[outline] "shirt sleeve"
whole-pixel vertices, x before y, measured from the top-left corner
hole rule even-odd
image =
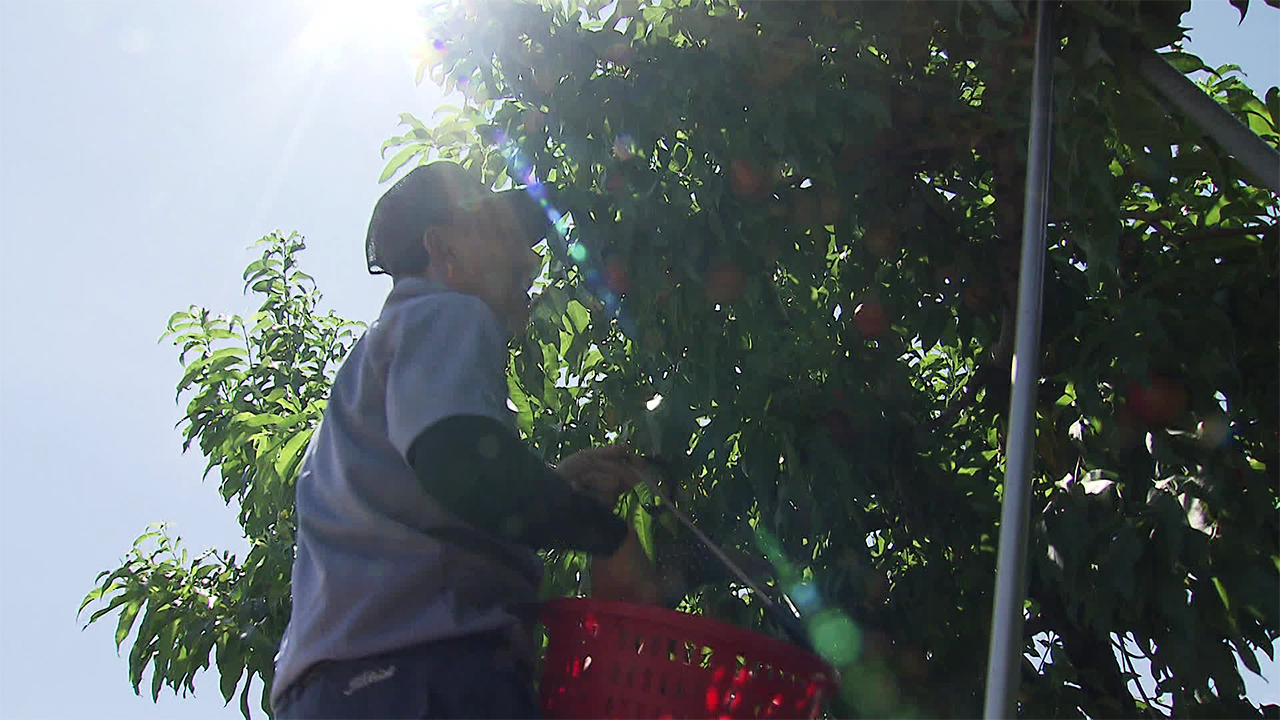
[[[445,418],[462,415],[488,417],[507,425],[511,424],[511,413],[506,405],[507,394],[505,370],[508,355],[506,337],[491,309],[479,298],[459,293],[442,293],[417,300],[402,313],[393,331],[392,357],[388,367],[386,401],[388,435],[395,448],[407,459],[413,442],[425,430]]]
[[[454,416],[436,423],[415,440],[409,452],[409,461],[424,489],[442,505],[470,525],[535,549],[558,548],[607,555],[615,553],[627,536],[628,526],[611,509],[573,488],[523,445],[513,432],[485,417]]]

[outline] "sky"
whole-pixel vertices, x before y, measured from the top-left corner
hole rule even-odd
[[[213,672],[197,679],[197,697],[175,698],[167,689],[153,705],[146,682],[140,698],[127,683],[127,643],[118,655],[113,645],[114,618],[82,630],[75,611],[99,571],[113,569],[147,524],[166,521],[193,555],[208,547],[244,552],[233,510],[221,503],[213,478],[201,483],[203,458],[182,452],[173,388],[180,374],[174,347],[158,341],[170,313],[196,303],[218,311],[248,313],[256,304],[241,293],[241,271],[257,254],[247,246],[277,228],[308,236],[302,263],[325,294],[324,306],[352,319],[373,320],[390,283],[366,274],[362,242],[372,206],[382,191],[380,144],[396,133],[400,111],[426,118],[441,99],[434,85],[415,86],[407,54],[412,42],[392,24],[393,2],[369,0],[375,14],[332,13],[304,0],[0,0],[0,322],[10,339],[0,351],[0,718],[237,718],[238,705],[224,706]],[[1190,48],[1212,65],[1237,62],[1258,92],[1280,83],[1280,12],[1255,2],[1244,24],[1225,0],[1198,0],[1183,23],[1192,27]],[[1269,685],[1245,672],[1253,699],[1280,703],[1280,672],[1268,663]]]

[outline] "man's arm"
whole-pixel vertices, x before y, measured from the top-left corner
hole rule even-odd
[[[505,422],[511,414],[506,405],[506,384],[503,374],[508,352],[506,336],[492,311],[477,297],[450,292],[419,300],[394,321],[393,355],[388,367],[386,398],[389,438],[415,472],[427,492],[458,517],[475,526],[529,546],[541,548],[562,547],[609,554],[621,544],[626,525],[598,502],[573,491],[565,480],[534,456]]]
[[[438,421],[421,433],[410,447],[407,459],[426,491],[442,505],[469,524],[533,548],[557,548],[583,551],[599,555],[613,555],[627,536],[627,525],[596,500],[571,488],[567,482],[530,452],[510,430],[490,417],[474,415],[454,415]]]

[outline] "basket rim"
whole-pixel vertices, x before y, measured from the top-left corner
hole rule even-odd
[[[544,601],[538,616],[544,623],[548,617],[581,615],[588,612],[619,616],[711,636],[728,644],[747,645],[749,649],[757,650],[781,662],[796,661],[798,665],[810,665],[821,671],[825,682],[834,685],[839,675],[832,666],[817,654],[794,644],[754,630],[744,628],[701,615],[697,615],[644,604],[584,597],[562,597]]]

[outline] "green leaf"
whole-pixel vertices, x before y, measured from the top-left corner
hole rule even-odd
[[[311,437],[313,432],[311,429],[306,429],[294,434],[283,447],[275,463],[275,469],[278,476],[290,480],[292,476],[292,469],[296,467],[300,459],[300,454]]]
[[[574,330],[578,333],[584,333],[588,329],[590,322],[590,316],[586,307],[577,300],[572,300],[567,303],[565,312],[572,323]]]
[[[644,509],[642,500],[638,496],[632,504],[631,512],[633,525],[643,549],[650,561],[654,561],[656,557],[654,548],[653,527],[653,519],[649,512]]]
[[[150,526],[159,528],[155,530],[149,530],[133,540],[132,547],[136,549],[153,538],[165,538],[165,525],[162,524],[157,526],[155,525]]]
[[[182,392],[188,388],[194,382],[196,378],[204,369],[209,360],[202,357],[189,364],[177,386],[177,396],[181,396]]]
[[[582,362],[581,370],[584,374],[591,370],[603,360],[603,356],[599,349],[589,349],[584,355]]]
[[[397,171],[414,157],[422,153],[426,150],[426,146],[421,143],[413,143],[396,154],[387,164],[379,177],[378,182],[384,182],[392,177]]]
[[[262,413],[242,412],[232,417],[231,422],[246,428],[257,428],[272,425],[287,425],[292,418],[266,413]]]
[[[179,311],[172,314],[168,320],[166,325],[170,331],[179,330],[192,324],[194,321],[190,312],[184,311]],[[184,321],[180,325],[178,321]]]
[[[78,614],[83,611],[84,607],[101,597],[108,592],[111,592],[121,586],[113,583],[111,586],[103,585],[92,590],[83,598],[81,603],[78,608]]]
[[[507,373],[508,393],[512,403],[516,408],[517,415],[516,422],[520,430],[527,434],[533,430],[533,412],[528,397],[523,391],[513,373]]]
[[[408,134],[405,135],[395,136],[384,141],[380,148],[380,158],[386,160],[385,151],[393,147],[399,147],[403,145],[407,142],[410,142],[414,139]]]
[[[409,125],[414,130],[429,131],[420,119],[408,112],[402,112],[398,116],[401,124]]]
[[[112,598],[107,606],[92,613],[85,626],[86,627],[129,600],[130,596],[128,593],[121,593]],[[113,585],[112,591],[125,588],[125,585]]]
[[[117,649],[123,643],[132,627],[138,613],[146,601],[145,597],[139,597],[130,601],[121,612],[119,618],[116,631],[114,636]],[[122,595],[119,599],[125,599],[127,596]]]
[[[240,696],[240,707],[243,717],[247,720],[251,720],[251,715],[248,702],[248,697],[253,678],[251,673],[246,678],[245,683]]]
[[[251,262],[245,269],[242,275],[242,280],[247,280],[253,277],[259,277],[263,274],[267,273],[279,266],[279,262],[265,258]]]
[[[559,318],[565,314],[569,300],[568,296],[562,288],[553,285],[548,287],[544,290],[544,295],[552,310],[552,317]]]
[[[225,631],[218,639],[216,643],[216,663],[220,679],[220,689],[225,702],[229,703],[232,699],[240,679],[244,672],[244,663],[243,656],[239,653],[239,644],[234,642]]]
[[[153,658],[152,669],[153,674],[151,692],[154,702],[158,700],[158,696],[164,681],[164,663],[161,656],[158,654]]]
[[[213,364],[226,358],[231,358],[244,359],[249,355],[246,349],[239,347],[226,347],[215,351],[206,359],[208,363]]]
[[[524,388],[540,393],[544,386],[544,377],[540,362],[541,354],[540,348],[536,343],[532,343],[532,352],[528,345],[517,361],[520,374],[520,381]],[[540,397],[536,394],[531,397]],[[537,355],[532,354],[537,351]]]
[[[1230,0],[1230,4],[1238,10],[1240,14],[1240,19],[1239,24],[1242,24],[1245,18],[1248,8],[1249,0]]]
[[[1254,652],[1247,644],[1242,641],[1238,640],[1234,642],[1236,651],[1241,660],[1248,669],[1256,675],[1263,676],[1260,665]]]
[[[556,410],[560,410],[560,398],[556,385],[561,367],[559,361],[558,348],[553,344],[549,343],[541,346],[542,354],[542,366],[544,382],[540,399],[550,407]]]
[[[1190,74],[1197,71],[1204,71],[1212,73],[1213,69],[1206,65],[1198,56],[1188,53],[1180,51],[1161,53],[1159,56],[1180,72],[1184,74]]]

